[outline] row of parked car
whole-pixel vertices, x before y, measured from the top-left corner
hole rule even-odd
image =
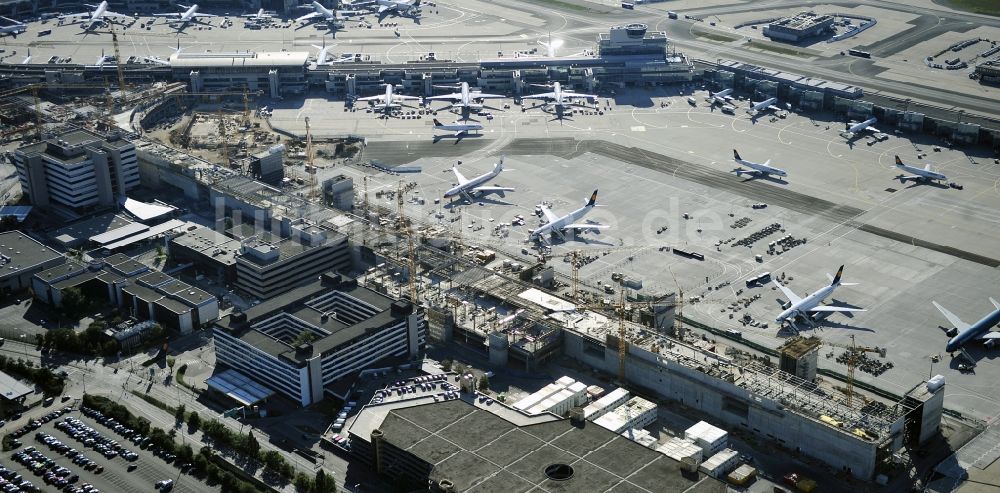
[[[103,472],[103,467],[91,459],[87,457],[82,453],[70,447],[49,434],[42,432],[36,433],[36,439],[47,445],[50,449],[55,451],[66,457],[71,459],[74,464],[82,467],[86,470],[98,473]]]
[[[138,459],[138,454],[124,448],[116,441],[104,436],[99,432],[88,426],[79,419],[73,417],[69,417],[59,422],[55,426],[86,446],[93,449],[108,459],[112,459],[116,456],[120,456],[129,461],[134,461]]]
[[[29,493],[39,491],[37,487],[30,482],[15,471],[0,465],[0,489],[6,493],[15,493],[24,492]]]
[[[66,407],[61,409],[55,410],[37,419],[29,421],[29,422],[20,428],[10,433],[13,439],[18,439],[39,428],[41,425],[72,411],[73,407]]]
[[[79,475],[74,473],[68,468],[58,465],[55,461],[33,447],[26,447],[25,449],[12,455],[12,459],[26,467],[36,475],[42,477],[45,483],[67,493],[99,493],[98,489],[88,483],[81,485],[76,484],[80,479]]]

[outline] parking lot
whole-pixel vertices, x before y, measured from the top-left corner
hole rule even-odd
[[[24,445],[13,451],[0,462],[44,491],[84,492],[84,485],[91,485],[90,492],[153,491],[157,482],[169,479],[174,481],[171,491],[190,492],[219,491],[218,486],[209,486],[203,481],[183,473],[176,467],[137,444],[143,437],[135,435],[131,441],[114,431],[112,422],[109,427],[75,409],[65,413],[60,410],[51,410],[29,423],[30,431],[19,439]]]

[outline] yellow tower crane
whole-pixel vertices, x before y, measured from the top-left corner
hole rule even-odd
[[[886,355],[886,349],[884,348],[861,346],[856,345],[854,334],[850,335],[851,341],[850,345],[834,343],[824,341],[825,345],[842,348],[848,350],[847,367],[848,372],[847,377],[847,387],[846,391],[847,397],[847,405],[851,407],[853,400],[854,388],[854,376],[856,367],[863,353],[875,353],[884,358]]]
[[[113,21],[109,20],[107,22],[111,36],[115,57],[117,75],[122,104],[125,104],[126,98],[126,92],[123,66],[120,54],[117,31],[115,29]]]

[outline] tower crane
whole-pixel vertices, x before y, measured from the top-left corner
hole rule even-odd
[[[848,372],[847,379],[847,387],[846,391],[847,397],[847,405],[851,407],[853,398],[854,376],[856,366],[863,353],[875,353],[884,358],[886,355],[886,348],[859,346],[856,343],[854,334],[850,335],[851,341],[850,345],[835,343],[824,341],[823,343],[829,346],[842,348],[848,350],[847,367]]]

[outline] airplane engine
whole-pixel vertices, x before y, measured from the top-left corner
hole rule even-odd
[[[735,172],[738,178],[739,177],[745,172],[741,170],[736,170]]]
[[[958,333],[958,329],[954,327],[951,328],[946,330],[946,335],[950,337],[955,337]]]

